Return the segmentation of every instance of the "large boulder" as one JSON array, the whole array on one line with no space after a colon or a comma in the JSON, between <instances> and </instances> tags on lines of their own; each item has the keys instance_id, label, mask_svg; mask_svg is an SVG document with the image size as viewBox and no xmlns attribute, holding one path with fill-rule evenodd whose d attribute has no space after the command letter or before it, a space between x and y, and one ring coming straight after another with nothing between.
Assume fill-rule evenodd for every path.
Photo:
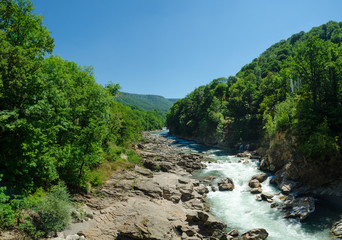
<instances>
[{"instance_id":1,"label":"large boulder","mask_svg":"<svg viewBox=\"0 0 342 240\"><path fill-rule=\"evenodd\" d=\"M275 177L271 179L270 183L275 184L276 184L281 191L285 194L289 194L298 188L298 182L296 182L289 178L288 174L286 173L285 169L281 169L283 170L278 171L275 173Z\"/></svg>"},{"instance_id":2,"label":"large boulder","mask_svg":"<svg viewBox=\"0 0 342 240\"><path fill-rule=\"evenodd\" d=\"M285 212L285 217L288 218L297 218L301 221L305 220L309 215L309 214L313 213L315 209L315 205L314 200L312 197L302 197L296 198L292 195L289 195L284 201L280 207L278 208L281 209Z\"/></svg>"},{"instance_id":3,"label":"large boulder","mask_svg":"<svg viewBox=\"0 0 342 240\"><path fill-rule=\"evenodd\" d=\"M268 233L265 229L261 228L256 228L258 229L253 229L243 234L242 237L243 240L263 240L267 238L269 234Z\"/></svg>"},{"instance_id":4,"label":"large boulder","mask_svg":"<svg viewBox=\"0 0 342 240\"><path fill-rule=\"evenodd\" d=\"M265 181L268 177L269 176L265 173L259 173L261 174L257 174L253 176L252 176L251 180L255 179L259 181L261 183Z\"/></svg>"},{"instance_id":5,"label":"large boulder","mask_svg":"<svg viewBox=\"0 0 342 240\"><path fill-rule=\"evenodd\" d=\"M189 223L189 225L198 225L199 231L200 234L204 236L209 236L216 237L213 239L221 239L226 236L226 224L218 220L214 217L206 212L200 211L194 212L196 211L192 211L187 214L186 215L187 220Z\"/></svg>"},{"instance_id":6,"label":"large boulder","mask_svg":"<svg viewBox=\"0 0 342 240\"><path fill-rule=\"evenodd\" d=\"M249 186L251 188L260 188L261 186L260 182L256 179L252 179L251 181L250 179Z\"/></svg>"},{"instance_id":7,"label":"large boulder","mask_svg":"<svg viewBox=\"0 0 342 240\"><path fill-rule=\"evenodd\" d=\"M228 177L222 179L218 182L218 186L220 191L232 191L234 188L234 184L232 179Z\"/></svg>"}]
</instances>

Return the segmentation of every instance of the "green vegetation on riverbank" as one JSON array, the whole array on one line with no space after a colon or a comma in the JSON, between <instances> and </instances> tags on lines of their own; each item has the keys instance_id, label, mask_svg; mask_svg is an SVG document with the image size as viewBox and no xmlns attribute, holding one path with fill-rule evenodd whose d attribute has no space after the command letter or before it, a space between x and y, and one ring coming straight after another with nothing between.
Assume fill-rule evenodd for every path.
<instances>
[{"instance_id":1,"label":"green vegetation on riverbank","mask_svg":"<svg viewBox=\"0 0 342 240\"><path fill-rule=\"evenodd\" d=\"M111 83L104 87L95 82L93 67L82 67L74 63L53 55L54 41L47 28L43 25L41 16L36 16L33 12L33 4L28 0L5 0L0 3L0 170L0 228L19 228L35 238L48 232L60 230L67 225L70 201L67 191L86 191L90 184L98 186L105 180L102 176L103 166L110 166L114 169L119 166L139 161L130 147L139 140L141 131L159 129L164 126L162 117L158 112L133 109L116 101L115 98L120 86Z\"/></svg>"},{"instance_id":2,"label":"green vegetation on riverbank","mask_svg":"<svg viewBox=\"0 0 342 240\"><path fill-rule=\"evenodd\" d=\"M341 160L340 150L342 143L342 45L342 23L330 21L326 24L314 28L307 33L302 32L292 35L289 39L280 41L269 48L257 58L243 67L236 75L225 78L216 79L207 85L197 88L186 97L178 101L172 106L167 118L167 126L172 134L197 139L210 144L220 143L227 146L251 143L269 142L279 133L286 133L287 138L294 139L294 147L297 154L312 162L327 161L333 157Z\"/></svg>"}]
</instances>

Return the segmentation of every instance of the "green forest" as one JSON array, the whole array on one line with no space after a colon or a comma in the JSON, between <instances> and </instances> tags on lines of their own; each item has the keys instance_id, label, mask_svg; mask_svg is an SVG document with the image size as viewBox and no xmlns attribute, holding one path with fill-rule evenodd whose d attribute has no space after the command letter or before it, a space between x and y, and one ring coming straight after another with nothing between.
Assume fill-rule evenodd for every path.
<instances>
[{"instance_id":1,"label":"green forest","mask_svg":"<svg viewBox=\"0 0 342 240\"><path fill-rule=\"evenodd\" d=\"M145 111L131 108L116 101L116 96L120 88L118 84L109 83L105 86L97 84L94 77L94 69L90 66L82 66L53 55L54 41L43 21L43 17L34 15L32 3L28 0L5 0L0 2L0 174L0 228L17 228L36 238L52 231L58 231L64 228L68 222L68 210L71 204L68 192L88 191L91 186L96 187L102 184L112 169L129 166L130 162L139 162L139 158L130 147L141 138L140 133L145 130L162 129L165 116L156 111Z\"/></svg>"},{"instance_id":2,"label":"green forest","mask_svg":"<svg viewBox=\"0 0 342 240\"><path fill-rule=\"evenodd\" d=\"M331 21L318 27L314 27L307 33L301 32L294 35L273 45L250 63L246 65L234 76L216 79L207 85L199 87L185 97L174 104L167 116L167 126L172 134L193 139L209 144L237 150L240 144L249 144L255 148L268 145L274 139L283 135L293 143L292 147L297 155L311 162L324 162L332 158L341 160L342 127L342 22Z\"/></svg>"},{"instance_id":3,"label":"green forest","mask_svg":"<svg viewBox=\"0 0 342 240\"><path fill-rule=\"evenodd\" d=\"M151 95L135 94L123 92L119 92L119 94L116 100L126 105L132 106L133 108L137 108L148 112L151 111L158 111L165 115L165 117L170 108L177 99L167 99L161 96L155 95Z\"/></svg>"}]
</instances>

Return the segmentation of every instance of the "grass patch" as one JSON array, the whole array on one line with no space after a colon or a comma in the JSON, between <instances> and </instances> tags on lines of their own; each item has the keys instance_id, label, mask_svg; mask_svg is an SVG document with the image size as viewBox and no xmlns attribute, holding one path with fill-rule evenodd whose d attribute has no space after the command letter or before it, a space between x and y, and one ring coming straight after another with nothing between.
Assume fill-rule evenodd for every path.
<instances>
[{"instance_id":1,"label":"grass patch","mask_svg":"<svg viewBox=\"0 0 342 240\"><path fill-rule=\"evenodd\" d=\"M113 173L114 172L121 169L126 169L132 167L132 163L124 159L119 159L115 161L105 161L101 164L95 169L92 170L89 174L89 181L92 186L98 188L102 186L109 178Z\"/></svg>"}]
</instances>

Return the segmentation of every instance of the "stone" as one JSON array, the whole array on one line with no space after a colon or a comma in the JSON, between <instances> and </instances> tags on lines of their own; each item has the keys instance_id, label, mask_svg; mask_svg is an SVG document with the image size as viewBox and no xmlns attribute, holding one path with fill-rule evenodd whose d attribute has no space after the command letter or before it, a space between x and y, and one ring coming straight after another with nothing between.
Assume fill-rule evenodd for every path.
<instances>
[{"instance_id":1,"label":"stone","mask_svg":"<svg viewBox=\"0 0 342 240\"><path fill-rule=\"evenodd\" d=\"M333 226L331 230L332 234L337 237L340 238L342 238L342 220L341 220L337 222L333 225Z\"/></svg>"},{"instance_id":2,"label":"stone","mask_svg":"<svg viewBox=\"0 0 342 240\"><path fill-rule=\"evenodd\" d=\"M261 186L260 182L256 179L251 179L253 180L250 180L248 185L249 185L250 188L257 188L261 187Z\"/></svg>"},{"instance_id":3,"label":"stone","mask_svg":"<svg viewBox=\"0 0 342 240\"><path fill-rule=\"evenodd\" d=\"M256 195L256 199L259 201L263 201L262 200L261 194L257 194L259 195Z\"/></svg>"},{"instance_id":4,"label":"stone","mask_svg":"<svg viewBox=\"0 0 342 240\"><path fill-rule=\"evenodd\" d=\"M238 153L237 152L236 157L249 158L250 158L252 154L248 151L243 151L245 152Z\"/></svg>"},{"instance_id":5,"label":"stone","mask_svg":"<svg viewBox=\"0 0 342 240\"><path fill-rule=\"evenodd\" d=\"M232 191L234 188L234 184L232 179L228 177L222 179L218 182L218 186L220 191Z\"/></svg>"},{"instance_id":6,"label":"stone","mask_svg":"<svg viewBox=\"0 0 342 240\"><path fill-rule=\"evenodd\" d=\"M249 191L251 192L249 193L256 194L262 193L262 189L260 187L258 188L254 188Z\"/></svg>"},{"instance_id":7,"label":"stone","mask_svg":"<svg viewBox=\"0 0 342 240\"><path fill-rule=\"evenodd\" d=\"M267 201L268 199L272 199L274 196L272 194L266 193L261 193L262 200Z\"/></svg>"},{"instance_id":8,"label":"stone","mask_svg":"<svg viewBox=\"0 0 342 240\"><path fill-rule=\"evenodd\" d=\"M194 198L193 192L192 189L180 189L181 196L181 200L183 201L187 201Z\"/></svg>"},{"instance_id":9,"label":"stone","mask_svg":"<svg viewBox=\"0 0 342 240\"><path fill-rule=\"evenodd\" d=\"M269 206L272 208L274 208L278 207L278 204L277 203L273 203Z\"/></svg>"},{"instance_id":10,"label":"stone","mask_svg":"<svg viewBox=\"0 0 342 240\"><path fill-rule=\"evenodd\" d=\"M191 211L193 212L189 212L186 216L188 222L189 221L190 225L193 224L197 224L199 228L201 233L205 235L216 235L219 239L224 236L225 236L225 232L226 224L223 223L207 213L202 211L196 211L198 212Z\"/></svg>"},{"instance_id":11,"label":"stone","mask_svg":"<svg viewBox=\"0 0 342 240\"><path fill-rule=\"evenodd\" d=\"M269 176L265 173L262 173L252 176L251 180L255 179L259 181L261 183L265 181L268 177Z\"/></svg>"},{"instance_id":12,"label":"stone","mask_svg":"<svg viewBox=\"0 0 342 240\"><path fill-rule=\"evenodd\" d=\"M193 190L197 191L200 195L203 195L209 192L209 191L205 185L203 184L201 184Z\"/></svg>"},{"instance_id":13,"label":"stone","mask_svg":"<svg viewBox=\"0 0 342 240\"><path fill-rule=\"evenodd\" d=\"M135 166L134 170L138 173L142 175L146 176L150 178L153 176L153 172L150 170L146 168L143 168L138 165L135 165Z\"/></svg>"},{"instance_id":14,"label":"stone","mask_svg":"<svg viewBox=\"0 0 342 240\"><path fill-rule=\"evenodd\" d=\"M142 180L137 180L137 184L136 182L133 186L134 190L138 190L142 191L145 195L155 198L162 197L163 193L158 184L152 181Z\"/></svg>"},{"instance_id":15,"label":"stone","mask_svg":"<svg viewBox=\"0 0 342 240\"><path fill-rule=\"evenodd\" d=\"M230 231L226 234L231 236L234 237L238 237L239 235L239 234L238 230L234 229Z\"/></svg>"},{"instance_id":16,"label":"stone","mask_svg":"<svg viewBox=\"0 0 342 240\"><path fill-rule=\"evenodd\" d=\"M263 240L267 238L269 234L268 233L265 229L261 228L256 228L258 229L253 229L243 234L242 235L242 239L245 240Z\"/></svg>"},{"instance_id":17,"label":"stone","mask_svg":"<svg viewBox=\"0 0 342 240\"><path fill-rule=\"evenodd\" d=\"M179 183L184 184L188 184L190 181L190 179L184 178L179 178L178 181Z\"/></svg>"},{"instance_id":18,"label":"stone","mask_svg":"<svg viewBox=\"0 0 342 240\"><path fill-rule=\"evenodd\" d=\"M285 212L285 217L288 218L297 218L301 221L305 220L310 214L314 212L315 208L314 198L310 197L302 197L296 198L292 195L289 195L284 201L280 207L278 208Z\"/></svg>"},{"instance_id":19,"label":"stone","mask_svg":"<svg viewBox=\"0 0 342 240\"><path fill-rule=\"evenodd\" d=\"M172 164L167 162L163 162L159 163L160 170L164 172L169 172L172 168Z\"/></svg>"},{"instance_id":20,"label":"stone","mask_svg":"<svg viewBox=\"0 0 342 240\"><path fill-rule=\"evenodd\" d=\"M80 238L81 237L76 234L73 235L68 235L66 238L66 240L79 240Z\"/></svg>"}]
</instances>

